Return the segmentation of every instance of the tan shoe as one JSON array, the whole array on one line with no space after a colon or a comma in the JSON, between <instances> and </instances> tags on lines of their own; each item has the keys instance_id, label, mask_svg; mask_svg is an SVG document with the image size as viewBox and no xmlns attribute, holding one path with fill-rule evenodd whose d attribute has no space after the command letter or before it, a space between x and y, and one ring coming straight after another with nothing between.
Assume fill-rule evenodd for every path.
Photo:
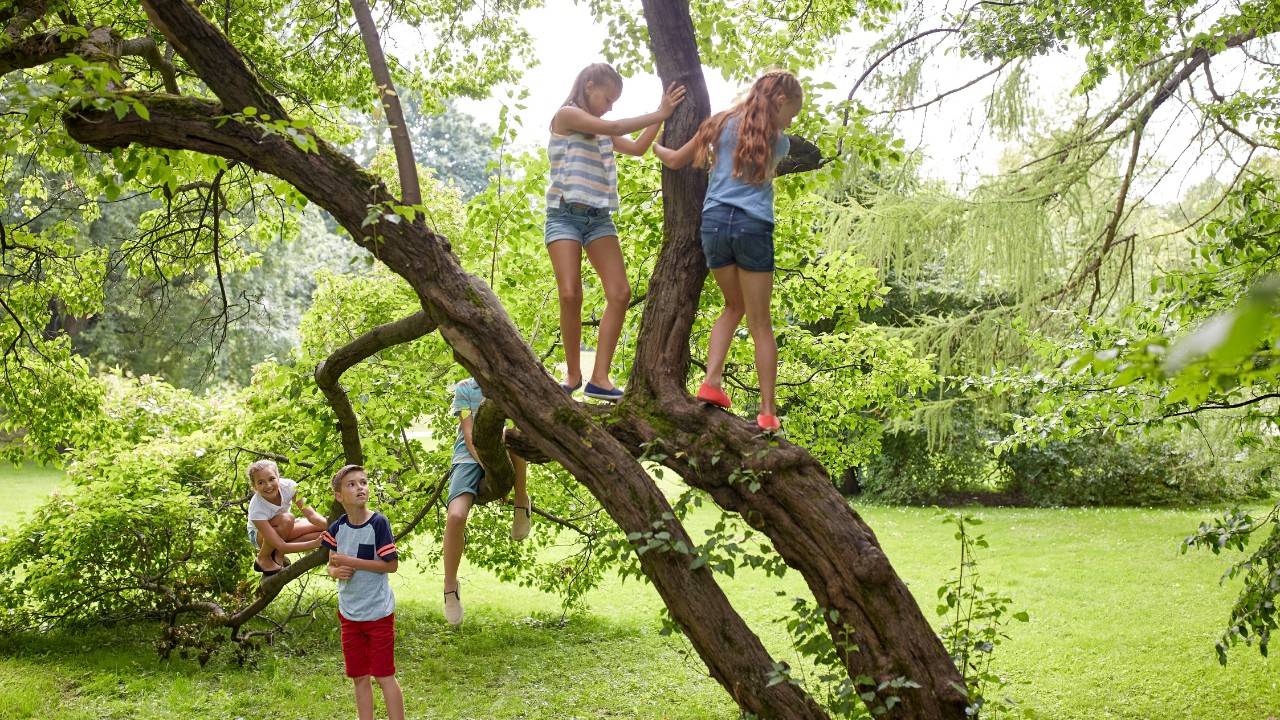
<instances>
[{"instance_id":1,"label":"tan shoe","mask_svg":"<svg viewBox=\"0 0 1280 720\"><path fill-rule=\"evenodd\" d=\"M528 507L518 506L514 506L513 522L510 534L511 539L518 541L524 540L529 535L531 527L531 510L532 502L530 498Z\"/></svg>"},{"instance_id":2,"label":"tan shoe","mask_svg":"<svg viewBox=\"0 0 1280 720\"><path fill-rule=\"evenodd\" d=\"M456 589L455 591L444 592L444 615L447 622L453 626L457 626L462 623L464 612L460 599L459 593Z\"/></svg>"}]
</instances>

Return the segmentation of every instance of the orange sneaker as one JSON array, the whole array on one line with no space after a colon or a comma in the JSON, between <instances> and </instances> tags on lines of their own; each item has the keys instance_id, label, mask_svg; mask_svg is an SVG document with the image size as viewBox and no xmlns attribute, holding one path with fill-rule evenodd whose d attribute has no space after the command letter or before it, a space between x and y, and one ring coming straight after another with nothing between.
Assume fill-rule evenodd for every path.
<instances>
[{"instance_id":1,"label":"orange sneaker","mask_svg":"<svg viewBox=\"0 0 1280 720\"><path fill-rule=\"evenodd\" d=\"M777 432L780 428L780 423L778 419L775 415L765 414L759 414L757 417L757 425L763 430L769 432Z\"/></svg>"},{"instance_id":2,"label":"orange sneaker","mask_svg":"<svg viewBox=\"0 0 1280 720\"><path fill-rule=\"evenodd\" d=\"M720 388L713 387L704 382L699 387L696 397L700 401L723 408L727 408L731 407L731 400L724 391Z\"/></svg>"}]
</instances>

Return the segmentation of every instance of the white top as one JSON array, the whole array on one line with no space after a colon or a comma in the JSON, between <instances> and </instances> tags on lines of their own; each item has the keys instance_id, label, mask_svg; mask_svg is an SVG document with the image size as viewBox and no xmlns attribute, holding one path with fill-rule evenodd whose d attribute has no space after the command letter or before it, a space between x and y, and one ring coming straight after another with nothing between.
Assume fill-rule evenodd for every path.
<instances>
[{"instance_id":1,"label":"white top","mask_svg":"<svg viewBox=\"0 0 1280 720\"><path fill-rule=\"evenodd\" d=\"M296 492L297 485L295 481L284 478L279 478L278 485L281 501L279 505L270 502L255 492L250 500L248 508L248 527L254 528L254 520L270 520L282 512L288 509Z\"/></svg>"}]
</instances>

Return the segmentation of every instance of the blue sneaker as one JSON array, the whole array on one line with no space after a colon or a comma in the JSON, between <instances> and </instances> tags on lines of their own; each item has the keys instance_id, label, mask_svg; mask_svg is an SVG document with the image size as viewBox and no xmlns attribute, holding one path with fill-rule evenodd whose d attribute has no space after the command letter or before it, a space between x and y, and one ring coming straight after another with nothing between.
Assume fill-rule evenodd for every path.
<instances>
[{"instance_id":1,"label":"blue sneaker","mask_svg":"<svg viewBox=\"0 0 1280 720\"><path fill-rule=\"evenodd\" d=\"M577 385L571 386L566 383L560 383L560 387L569 395L572 396L582 385L581 379Z\"/></svg>"},{"instance_id":2,"label":"blue sneaker","mask_svg":"<svg viewBox=\"0 0 1280 720\"><path fill-rule=\"evenodd\" d=\"M605 389L595 385L591 382L587 382L584 391L584 395L595 399L613 402L617 402L622 398L624 394L623 390L619 388L609 389Z\"/></svg>"}]
</instances>

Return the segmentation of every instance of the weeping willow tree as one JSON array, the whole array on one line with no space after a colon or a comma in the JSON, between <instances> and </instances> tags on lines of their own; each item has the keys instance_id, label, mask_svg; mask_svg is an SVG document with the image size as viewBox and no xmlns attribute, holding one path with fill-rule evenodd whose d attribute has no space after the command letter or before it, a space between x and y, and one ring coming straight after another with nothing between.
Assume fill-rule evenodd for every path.
<instances>
[{"instance_id":1,"label":"weeping willow tree","mask_svg":"<svg viewBox=\"0 0 1280 720\"><path fill-rule=\"evenodd\" d=\"M981 300L958 312L929 312L898 322L902 334L936 353L951 396L915 408L913 422L937 436L946 435L958 407L1017 405L1004 448L1053 439L1133 437L1126 431L1184 432L1209 449L1226 449L1213 463L1228 466L1234 482L1257 482L1264 491L1275 491L1273 439L1280 416L1276 347L1280 341L1275 182L1280 144L1280 65L1276 45L1280 4L1271 2L1028 2L974 4L911 15L882 38L854 87L847 118L888 123L920 121L920 114L980 92L988 139L1010 143L998 170L963 192L901 178L851 190L829 228L832 247L852 247L918 291L941 277ZM1237 644L1255 645L1265 655L1276 621L1279 509L1259 517L1238 509L1202 524L1183 546L1244 552L1223 577L1242 587L1217 648L1222 663ZM1036 113L1036 81L1070 66L1071 96L1058 116ZM942 57L968 60L974 72L964 81L932 86L927 79ZM1158 190L1174 185L1184 197L1173 203L1156 200Z\"/></svg>"},{"instance_id":2,"label":"weeping willow tree","mask_svg":"<svg viewBox=\"0 0 1280 720\"><path fill-rule=\"evenodd\" d=\"M1280 26L1280 10L1274 2L1209 3L1033 2L923 5L883 34L849 95L845 121L934 129L939 122L927 113L981 93L982 135L989 146L1008 143L998 170L964 191L918 179L913 165L882 173L883 182L852 187L840 198L827 230L831 247L852 248L909 287L923 287L940 278L985 301L966 311L922 315L900 325L897 331L936 354L940 373L953 378L999 376L1024 364L1062 356L1045 348L1079 346L1082 327L1127 319L1131 309L1154 298L1152 279L1193 260L1184 248L1230 208L1227 198L1248 178L1267 173L1262 162L1280 146L1275 132L1278 83L1274 38ZM1069 111L1055 118L1035 110L1051 100L1035 94L1039 73L1059 72L1073 68ZM1195 194L1170 208L1147 198L1155 187L1205 175L1218 178L1209 195ZM945 435L953 399L916 408L916 420ZM952 57L974 70L959 83L955 73L937 72Z\"/></svg>"}]
</instances>

